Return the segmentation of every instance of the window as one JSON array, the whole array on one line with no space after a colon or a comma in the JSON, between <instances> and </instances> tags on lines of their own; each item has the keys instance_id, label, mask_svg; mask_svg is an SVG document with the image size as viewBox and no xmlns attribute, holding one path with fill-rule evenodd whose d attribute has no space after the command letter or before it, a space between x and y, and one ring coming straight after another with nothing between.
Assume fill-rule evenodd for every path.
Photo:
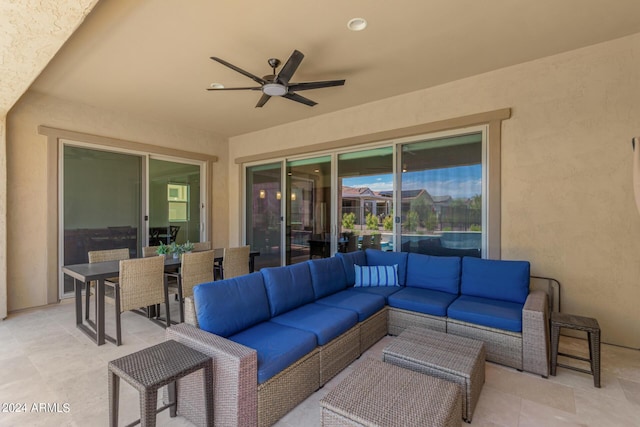
<instances>
[{"instance_id":1,"label":"window","mask_svg":"<svg viewBox=\"0 0 640 427\"><path fill-rule=\"evenodd\" d=\"M168 212L170 222L184 222L189 221L189 184L167 184L167 194L169 214Z\"/></svg>"}]
</instances>

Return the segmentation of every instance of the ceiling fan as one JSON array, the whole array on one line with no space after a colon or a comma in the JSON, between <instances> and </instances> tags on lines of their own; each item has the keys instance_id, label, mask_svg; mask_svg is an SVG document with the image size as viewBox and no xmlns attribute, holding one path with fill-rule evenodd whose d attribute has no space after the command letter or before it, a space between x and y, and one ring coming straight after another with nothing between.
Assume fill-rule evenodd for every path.
<instances>
[{"instance_id":1,"label":"ceiling fan","mask_svg":"<svg viewBox=\"0 0 640 427\"><path fill-rule=\"evenodd\" d=\"M262 91L262 96L255 107L263 107L266 102L273 96L279 96L310 106L316 105L317 103L296 93L300 91L344 85L345 80L336 80L294 83L290 83L290 80L305 56L299 51L295 49L278 74L276 74L276 69L280 66L281 62L278 58L268 58L268 62L274 73L261 78L238 67L218 57L211 57L211 59L220 63L250 78L262 86L259 87L239 87L233 88L217 87L213 87L206 89L211 91L228 90L249 90Z\"/></svg>"}]
</instances>

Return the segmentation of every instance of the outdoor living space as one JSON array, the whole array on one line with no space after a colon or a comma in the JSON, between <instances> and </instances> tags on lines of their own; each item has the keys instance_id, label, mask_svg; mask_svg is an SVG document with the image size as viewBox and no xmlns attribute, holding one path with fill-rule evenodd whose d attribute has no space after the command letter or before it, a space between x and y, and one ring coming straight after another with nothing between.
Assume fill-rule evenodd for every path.
<instances>
[{"instance_id":1,"label":"outdoor living space","mask_svg":"<svg viewBox=\"0 0 640 427\"><path fill-rule=\"evenodd\" d=\"M217 392L217 419L240 419L238 412L260 420L261 408L274 409L261 423L289 427L321 426L322 400L368 358L382 360L389 345L399 342L398 320L436 322L436 330L482 341L485 346L484 383L474 408L471 426L639 426L640 419L640 0L553 0L431 0L326 2L173 0L0 0L0 406L0 426L108 425L111 413L109 363L166 341L167 329L181 342L194 335L212 341L207 357L229 344L240 356L217 353L218 378L239 372L224 368L243 357L243 382L217 382L243 391L246 405L226 404ZM270 378L257 375L259 350L234 338L273 338L251 328L335 294L317 296L314 288L284 310L268 302L266 277L277 269L329 264L342 256L365 259L342 270L327 267L326 273L385 272L385 285L406 292L390 302L424 307L436 301L440 315L391 305L383 291L375 323L349 312L349 328L321 342L308 331L279 340L301 353L282 351ZM198 280L203 291L236 283L218 250L248 248L251 270L264 279L261 287L234 294L251 306L219 317L232 323L239 312L252 321L226 334L191 326L223 310L199 310L188 294L182 312L176 293L185 268L180 254L196 243L214 253L214 278ZM122 297L120 284L103 282L118 277L123 258L111 259L109 274L81 275L103 263L91 263L89 252L122 250L133 264L166 256L155 281L158 295L167 271L173 275L157 301L124 307L120 329L109 297ZM463 284L463 263L526 263L516 300L483 273L473 276L471 295ZM398 263L369 264L366 251L382 256L411 258L422 267L403 274L432 290L386 280L401 278ZM120 426L141 417L139 391L120 381ZM127 309L159 306L169 304L172 321L188 319L168 329ZM450 293L437 288L444 276L422 274L438 262L460 262ZM561 366L567 363L590 370L588 363L555 356L555 333L561 325L559 352L599 359L599 370L591 375ZM186 426L191 395L182 392L183 414L158 413L159 425ZM500 303L465 312L469 298L489 298ZM290 274L292 286L278 295L295 299L303 281ZM355 280L322 282L355 293ZM556 284L545 297L533 279ZM319 381L270 381L316 375ZM144 279L123 280L138 292ZM311 325L328 328L333 315ZM477 375L481 352L477 352L471 372ZM440 291L432 300L417 292ZM264 311L255 302L264 290ZM254 427L261 422L252 419L239 427ZM279 332L294 326L275 322ZM162 364L146 362L149 373ZM228 308L232 298L216 298Z\"/></svg>"},{"instance_id":2,"label":"outdoor living space","mask_svg":"<svg viewBox=\"0 0 640 427\"><path fill-rule=\"evenodd\" d=\"M119 347L109 343L99 348L74 326L74 304L66 301L56 305L14 313L0 325L0 364L0 401L15 408L26 408L26 412L8 412L6 406L0 414L0 424L4 426L72 426L107 425L109 408L107 394L107 362L164 340L164 330L144 317L129 312L123 315L123 345ZM486 380L471 425L497 427L636 426L640 413L640 358L637 351L609 345L602 345L602 389L594 388L591 376L560 368L556 376L545 379L488 362L485 367ZM354 366L369 357L382 360L382 352L395 338L387 335L359 359L275 424L281 427L321 426L320 400L351 372ZM139 418L138 392L124 383L120 390L120 426ZM561 350L586 355L586 341L562 336ZM158 425L183 426L193 425L181 417L170 418L167 410L157 416ZM107 328L114 328L113 315L107 312Z\"/></svg>"}]
</instances>

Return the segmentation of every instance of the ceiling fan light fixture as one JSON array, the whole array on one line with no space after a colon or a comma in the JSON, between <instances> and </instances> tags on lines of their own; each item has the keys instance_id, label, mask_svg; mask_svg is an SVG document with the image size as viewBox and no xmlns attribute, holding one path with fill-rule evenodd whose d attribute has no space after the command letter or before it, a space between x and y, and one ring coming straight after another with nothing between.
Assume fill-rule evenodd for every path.
<instances>
[{"instance_id":1,"label":"ceiling fan light fixture","mask_svg":"<svg viewBox=\"0 0 640 427\"><path fill-rule=\"evenodd\" d=\"M363 18L354 18L350 20L349 20L347 24L347 28L352 31L360 31L364 30L367 26L367 21Z\"/></svg>"},{"instance_id":2,"label":"ceiling fan light fixture","mask_svg":"<svg viewBox=\"0 0 640 427\"><path fill-rule=\"evenodd\" d=\"M282 96L286 94L287 92L287 87L281 84L277 83L268 83L264 85L263 84L262 90L264 94L271 96Z\"/></svg>"},{"instance_id":3,"label":"ceiling fan light fixture","mask_svg":"<svg viewBox=\"0 0 640 427\"><path fill-rule=\"evenodd\" d=\"M224 87L224 85L220 83L211 83L210 86L211 89L223 89Z\"/></svg>"}]
</instances>

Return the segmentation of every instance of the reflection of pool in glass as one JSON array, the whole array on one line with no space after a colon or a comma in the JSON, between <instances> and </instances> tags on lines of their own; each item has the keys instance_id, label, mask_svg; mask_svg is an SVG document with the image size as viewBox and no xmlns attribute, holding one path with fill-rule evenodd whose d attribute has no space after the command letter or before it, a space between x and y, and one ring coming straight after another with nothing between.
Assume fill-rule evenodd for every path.
<instances>
[{"instance_id":1,"label":"reflection of pool in glass","mask_svg":"<svg viewBox=\"0 0 640 427\"><path fill-rule=\"evenodd\" d=\"M446 231L438 233L417 235L415 234L409 235L406 234L402 235L402 242L405 244L409 243L413 247L418 247L420 241L433 241L434 245L452 249L481 249L482 232L478 231Z\"/></svg>"},{"instance_id":2,"label":"reflection of pool in glass","mask_svg":"<svg viewBox=\"0 0 640 427\"><path fill-rule=\"evenodd\" d=\"M481 245L482 233L479 231L462 231L458 232L454 231L441 232L440 239L443 247L458 249L481 249Z\"/></svg>"}]
</instances>

